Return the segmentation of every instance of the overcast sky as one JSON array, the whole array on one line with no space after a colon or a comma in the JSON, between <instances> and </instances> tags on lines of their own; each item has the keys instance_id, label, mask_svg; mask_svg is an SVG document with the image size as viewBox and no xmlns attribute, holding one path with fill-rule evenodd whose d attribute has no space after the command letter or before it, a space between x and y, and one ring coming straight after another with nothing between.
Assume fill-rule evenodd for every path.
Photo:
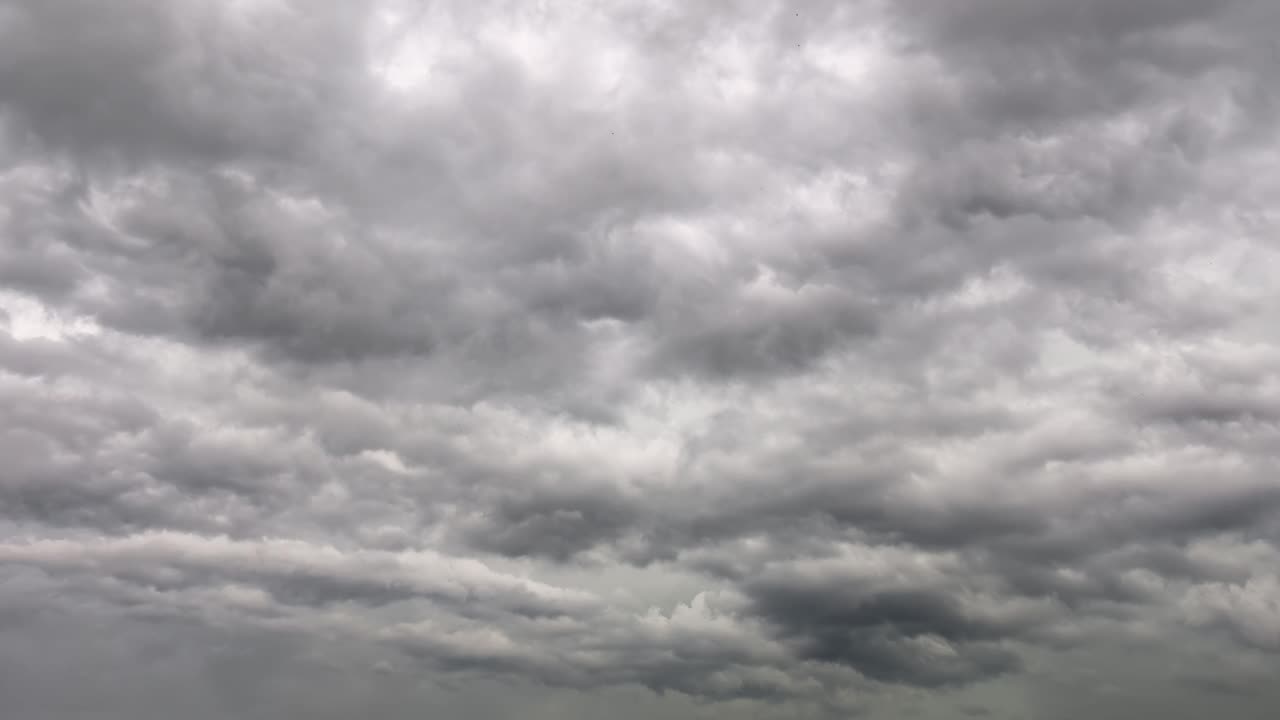
<instances>
[{"instance_id":1,"label":"overcast sky","mask_svg":"<svg viewBox=\"0 0 1280 720\"><path fill-rule=\"evenodd\" d=\"M15 720L635 719L1271 719L1280 705L1280 2L1238 0L0 0L0 715Z\"/></svg>"}]
</instances>

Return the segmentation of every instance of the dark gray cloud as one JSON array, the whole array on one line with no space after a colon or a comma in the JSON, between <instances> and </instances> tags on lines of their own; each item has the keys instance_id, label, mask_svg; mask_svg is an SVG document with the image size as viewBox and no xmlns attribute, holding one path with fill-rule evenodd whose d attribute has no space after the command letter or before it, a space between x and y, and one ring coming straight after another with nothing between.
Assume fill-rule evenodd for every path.
<instances>
[{"instance_id":1,"label":"dark gray cloud","mask_svg":"<svg viewBox=\"0 0 1280 720\"><path fill-rule=\"evenodd\" d=\"M753 716L1272 717L1277 700L1268 681L1280 651L1280 488L1275 479L1280 406L1276 230L1277 6L1261 0L1119 1L573 3L237 0L0 0L0 696L23 717L420 717Z\"/></svg>"},{"instance_id":2,"label":"dark gray cloud","mask_svg":"<svg viewBox=\"0 0 1280 720\"><path fill-rule=\"evenodd\" d=\"M871 679L929 687L970 682L1017 669L1017 656L989 642L1009 634L1009 630L968 618L950 597L919 591L843 592L838 588L763 585L750 589L758 605L757 611L780 626L784 634L798 638L803 657L850 666Z\"/></svg>"}]
</instances>

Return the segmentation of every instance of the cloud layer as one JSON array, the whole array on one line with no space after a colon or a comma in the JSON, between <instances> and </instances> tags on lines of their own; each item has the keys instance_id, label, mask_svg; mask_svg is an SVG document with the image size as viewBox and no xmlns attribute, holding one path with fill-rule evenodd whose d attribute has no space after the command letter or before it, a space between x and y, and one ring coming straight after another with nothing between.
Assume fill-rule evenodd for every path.
<instances>
[{"instance_id":1,"label":"cloud layer","mask_svg":"<svg viewBox=\"0 0 1280 720\"><path fill-rule=\"evenodd\" d=\"M1280 700L1268 677L1280 662L1280 369L1276 45L1280 5L1257 1L611 2L187 0L0 0L0 648L0 691L26 717L540 717L647 716L872 717L1271 717Z\"/></svg>"}]
</instances>

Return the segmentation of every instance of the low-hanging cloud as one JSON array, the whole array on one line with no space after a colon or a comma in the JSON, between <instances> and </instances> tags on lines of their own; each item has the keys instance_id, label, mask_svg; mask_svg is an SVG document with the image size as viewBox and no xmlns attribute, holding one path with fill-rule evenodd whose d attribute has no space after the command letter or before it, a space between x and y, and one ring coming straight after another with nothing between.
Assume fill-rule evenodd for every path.
<instances>
[{"instance_id":1,"label":"low-hanging cloud","mask_svg":"<svg viewBox=\"0 0 1280 720\"><path fill-rule=\"evenodd\" d=\"M1267 676L1280 651L1277 324L1276 34L1280 9L1265 1L671 2L621 0L599 3L0 0L0 640L0 694L27 718L65 717L96 706L108 717L337 717L359 704L382 717L639 715L1106 717L1270 717L1280 699Z\"/></svg>"}]
</instances>

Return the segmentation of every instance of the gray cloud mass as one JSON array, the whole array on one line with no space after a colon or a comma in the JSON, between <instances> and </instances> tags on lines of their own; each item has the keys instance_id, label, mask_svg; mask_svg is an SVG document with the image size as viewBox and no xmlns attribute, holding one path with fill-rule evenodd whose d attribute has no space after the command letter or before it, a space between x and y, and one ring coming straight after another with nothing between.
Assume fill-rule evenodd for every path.
<instances>
[{"instance_id":1,"label":"gray cloud mass","mask_svg":"<svg viewBox=\"0 0 1280 720\"><path fill-rule=\"evenodd\" d=\"M1280 708L1280 284L1280 171L1280 5L1265 0L657 1L0 0L0 703L13 718L569 717L1272 718Z\"/></svg>"}]
</instances>

